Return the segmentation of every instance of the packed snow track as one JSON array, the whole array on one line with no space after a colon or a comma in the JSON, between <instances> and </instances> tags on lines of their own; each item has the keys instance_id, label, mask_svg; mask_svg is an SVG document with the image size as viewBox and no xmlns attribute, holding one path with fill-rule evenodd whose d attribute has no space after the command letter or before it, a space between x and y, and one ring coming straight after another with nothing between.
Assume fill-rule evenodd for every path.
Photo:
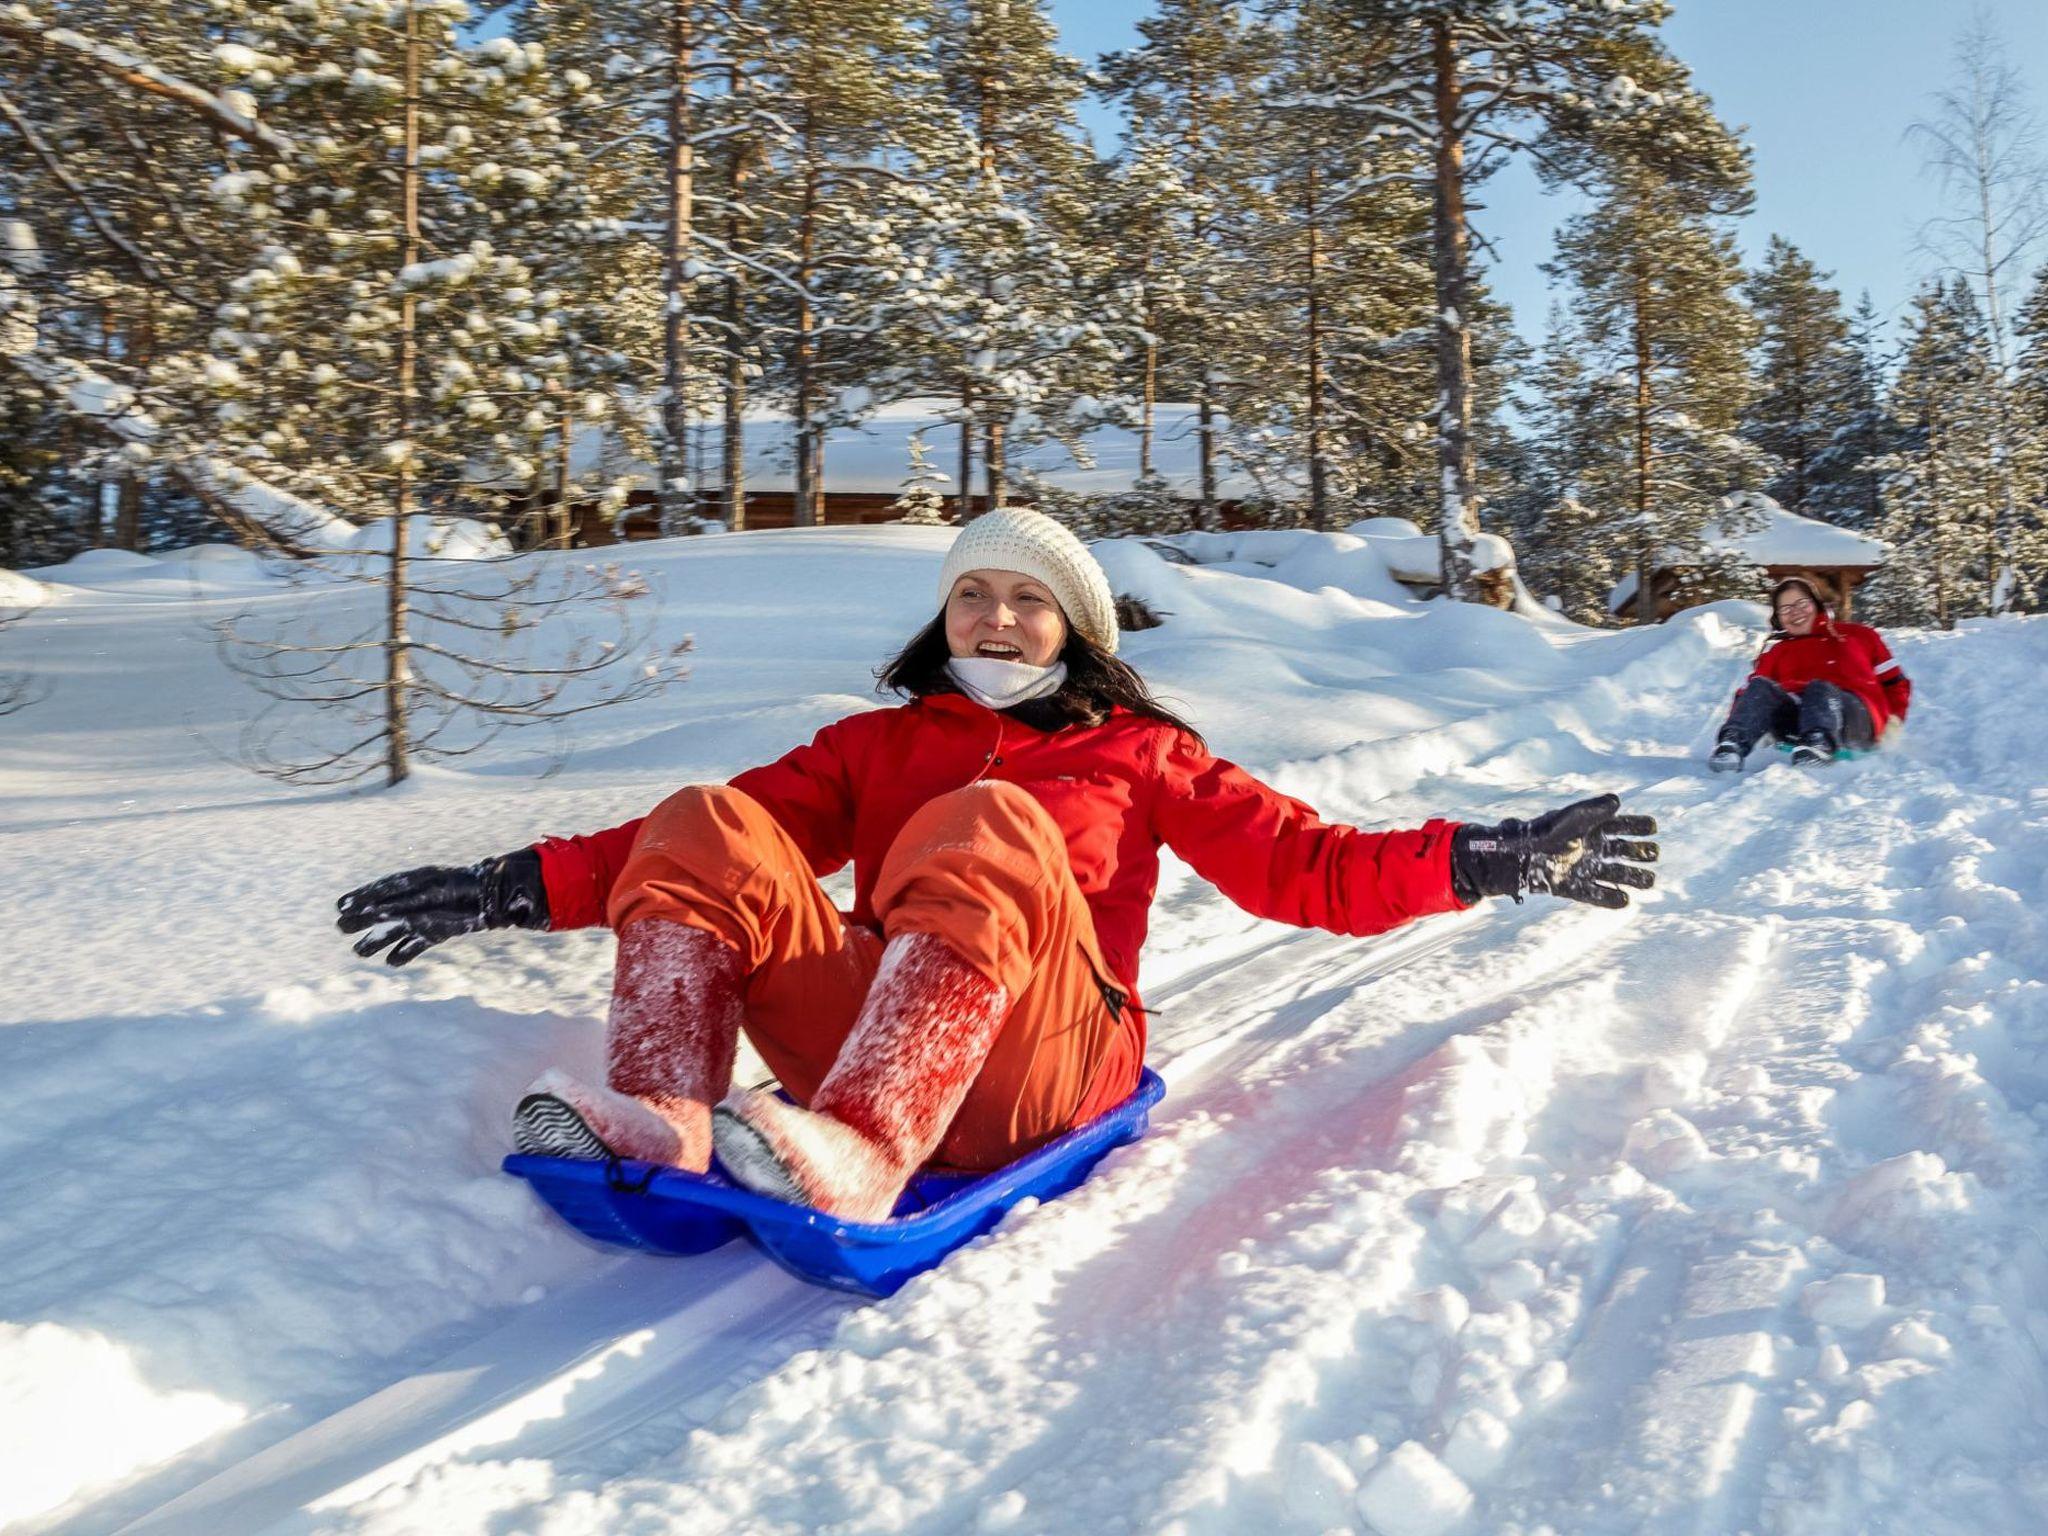
<instances>
[{"instance_id":1,"label":"packed snow track","mask_svg":"<svg viewBox=\"0 0 2048 1536\"><path fill-rule=\"evenodd\" d=\"M39 1533L1123 1532L1562 1536L1633 1532L2031 1532L2048 1524L2048 1259L2039 1236L2048 1094L2048 790L2038 729L2048 622L2022 619L1894 638L1917 700L1904 739L1855 764L1709 778L1702 749L1758 642L1754 608L1726 604L1653 631L1600 635L1497 613L1455 613L1231 563L1185 571L1118 547L1111 572L1177 615L1129 651L1238 760L1335 818L1380 824L1524 814L1607 788L1662 822L1661 884L1628 912L1505 903L1361 942L1253 923L1176 865L1161 888L1145 982L1166 1098L1151 1131L1066 1198L1026 1210L884 1303L807 1289L738 1245L693 1261L625 1257L584 1246L493 1170L515 1091L541 1065L595 1060L604 936L492 936L393 974L351 962L320 914L347 877L620 819L684 779L743 767L861 702L864 670L920 610L943 537L894 533L785 542L748 535L648 553L702 659L698 678L538 784L512 764L434 776L395 796L305 795L234 777L193 742L240 706L193 630L219 596L66 585L22 629L51 696L15 721L3 831L47 881L0 895L0 926L47 949L0 1034L13 1103L0 1144L0 1528ZM748 595L769 587L818 607L818 623L779 640ZM133 712L149 758L121 761L105 715Z\"/></svg>"}]
</instances>

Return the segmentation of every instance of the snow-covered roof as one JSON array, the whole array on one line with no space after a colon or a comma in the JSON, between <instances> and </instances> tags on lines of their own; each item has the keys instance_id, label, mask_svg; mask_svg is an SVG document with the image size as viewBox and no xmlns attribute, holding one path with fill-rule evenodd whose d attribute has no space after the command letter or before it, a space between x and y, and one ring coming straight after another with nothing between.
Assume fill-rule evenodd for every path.
<instances>
[{"instance_id":1,"label":"snow-covered roof","mask_svg":"<svg viewBox=\"0 0 2048 1536\"><path fill-rule=\"evenodd\" d=\"M923 431L931 467L941 475L941 494L952 495L957 469L957 401L931 397L901 400L875 409L858 425L829 432L823 451L823 488L827 493L896 495L906 486L912 434ZM1133 428L1103 425L1082 439L1092 464L1084 466L1056 442L1011 449L1008 458L1013 477L1026 469L1060 489L1095 496L1130 490L1138 478L1140 437ZM1171 402L1155 407L1154 469L1175 493L1194 500L1201 494L1196 406ZM786 493L794 490L792 459L794 428L785 412L749 411L745 418L746 475L749 492ZM571 443L571 474L579 479L624 479L636 488L655 488L656 466L632 454L617 435L596 423L578 426ZM1259 484L1219 455L1217 495L1228 501L1257 495ZM719 422L707 421L700 430L703 474L715 478L723 436ZM525 483L520 476L482 471L477 483L510 487Z\"/></svg>"},{"instance_id":2,"label":"snow-covered roof","mask_svg":"<svg viewBox=\"0 0 2048 1536\"><path fill-rule=\"evenodd\" d=\"M1721 499L1722 512L1706 526L1705 541L1710 549L1735 555L1745 563L1763 566L1874 567L1884 564L1890 546L1883 541L1789 511L1773 499L1758 492L1738 492Z\"/></svg>"},{"instance_id":3,"label":"snow-covered roof","mask_svg":"<svg viewBox=\"0 0 2048 1536\"><path fill-rule=\"evenodd\" d=\"M1884 541L1792 512L1771 498L1758 492L1742 491L1723 497L1718 512L1703 528L1703 544L1709 553L1731 557L1740 564L1764 567L1795 567L1820 570L1844 568L1865 569L1883 566L1892 547ZM1635 600L1636 577L1633 571L1624 575L1608 593L1608 611L1617 613ZM1679 568L1697 563L1692 557L1667 549L1659 559L1660 568Z\"/></svg>"}]
</instances>

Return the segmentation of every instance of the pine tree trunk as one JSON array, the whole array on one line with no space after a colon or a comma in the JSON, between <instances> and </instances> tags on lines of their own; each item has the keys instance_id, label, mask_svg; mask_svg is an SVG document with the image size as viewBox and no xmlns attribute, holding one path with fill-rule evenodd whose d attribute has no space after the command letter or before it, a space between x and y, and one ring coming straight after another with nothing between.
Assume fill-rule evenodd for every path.
<instances>
[{"instance_id":1,"label":"pine tree trunk","mask_svg":"<svg viewBox=\"0 0 2048 1536\"><path fill-rule=\"evenodd\" d=\"M979 175L990 189L999 189L998 147L1000 86L985 70L975 77L977 140ZM1004 422L992 416L984 427L984 453L985 509L993 511L1005 504ZM995 287L993 278L985 278L983 288L985 298L993 302Z\"/></svg>"},{"instance_id":2,"label":"pine tree trunk","mask_svg":"<svg viewBox=\"0 0 2048 1536\"><path fill-rule=\"evenodd\" d=\"M571 501L572 475L573 414L565 391L558 412L558 426L553 497L552 531L548 542L561 549L569 549L573 543L574 517Z\"/></svg>"},{"instance_id":3,"label":"pine tree trunk","mask_svg":"<svg viewBox=\"0 0 2048 1536\"><path fill-rule=\"evenodd\" d=\"M115 537L117 546L121 549L140 552L141 547L141 481L134 472L126 472L121 477L118 488Z\"/></svg>"},{"instance_id":4,"label":"pine tree trunk","mask_svg":"<svg viewBox=\"0 0 2048 1536\"><path fill-rule=\"evenodd\" d=\"M1149 292L1145 301L1144 322L1147 338L1144 349L1141 400L1141 418L1139 440L1139 475L1142 480L1152 474L1156 407L1157 403L1159 350L1155 330L1156 315Z\"/></svg>"},{"instance_id":5,"label":"pine tree trunk","mask_svg":"<svg viewBox=\"0 0 2048 1536\"><path fill-rule=\"evenodd\" d=\"M813 450L815 393L815 316L809 295L815 250L817 193L814 144L807 117L804 138L805 158L811 169L806 170L800 211L796 281L799 293L793 357L795 490L793 524L799 527L816 526L819 521L814 473L818 460Z\"/></svg>"},{"instance_id":6,"label":"pine tree trunk","mask_svg":"<svg viewBox=\"0 0 2048 1536\"><path fill-rule=\"evenodd\" d=\"M974 406L974 393L971 381L963 380L961 391L961 417L959 451L959 472L957 482L957 521L963 525L972 519L973 513L971 487L974 458L973 449L975 427Z\"/></svg>"},{"instance_id":7,"label":"pine tree trunk","mask_svg":"<svg viewBox=\"0 0 2048 1536\"><path fill-rule=\"evenodd\" d=\"M1310 524L1317 532L1326 530L1329 522L1328 469L1325 450L1323 330L1320 279L1321 258L1316 153L1319 146L1312 146L1305 176L1305 224L1308 244L1306 311L1307 387L1306 408L1310 490Z\"/></svg>"},{"instance_id":8,"label":"pine tree trunk","mask_svg":"<svg viewBox=\"0 0 2048 1536\"><path fill-rule=\"evenodd\" d=\"M692 245L694 177L694 0L671 0L668 99L665 152L668 189L668 214L665 242L662 436L657 501L661 531L665 536L679 533L695 499L686 464L691 336L685 290Z\"/></svg>"},{"instance_id":9,"label":"pine tree trunk","mask_svg":"<svg viewBox=\"0 0 2048 1536\"><path fill-rule=\"evenodd\" d=\"M730 531L743 531L746 525L745 502L745 412L747 388L743 358L735 351L727 360L723 408L721 478L721 498L724 521ZM738 294L738 282L728 284L727 317L735 326L740 322L743 300Z\"/></svg>"},{"instance_id":10,"label":"pine tree trunk","mask_svg":"<svg viewBox=\"0 0 2048 1536\"><path fill-rule=\"evenodd\" d=\"M984 457L986 505L989 510L1004 507L1006 488L1005 427L1004 422L992 420L987 424Z\"/></svg>"},{"instance_id":11,"label":"pine tree trunk","mask_svg":"<svg viewBox=\"0 0 2048 1536\"><path fill-rule=\"evenodd\" d=\"M736 264L727 279L725 296L726 358L723 398L721 501L723 518L730 532L745 529L745 414L747 383L741 341L746 321L747 291ZM728 252L738 252L746 233L741 208L750 171L751 143L743 142L733 147L725 235ZM736 61L729 67L727 85L730 96L737 98L745 92L745 78Z\"/></svg>"},{"instance_id":12,"label":"pine tree trunk","mask_svg":"<svg viewBox=\"0 0 2048 1536\"><path fill-rule=\"evenodd\" d=\"M1652 350L1648 324L1648 274L1637 269L1632 320L1632 346L1635 377L1634 398L1634 509L1638 531L1638 564L1637 623L1646 625L1658 622L1657 604L1650 580L1650 565L1655 553L1652 472L1654 454L1652 435L1653 404L1652 381Z\"/></svg>"},{"instance_id":13,"label":"pine tree trunk","mask_svg":"<svg viewBox=\"0 0 2048 1536\"><path fill-rule=\"evenodd\" d=\"M1438 19L1433 24L1436 126L1433 211L1434 282L1437 311L1435 326L1439 391L1437 436L1441 505L1440 539L1444 594L1460 601L1477 601L1480 595L1473 567L1473 542L1477 532L1476 469L1472 437L1473 389L1468 306L1469 236L1463 186L1465 157L1460 62L1448 20Z\"/></svg>"},{"instance_id":14,"label":"pine tree trunk","mask_svg":"<svg viewBox=\"0 0 2048 1536\"><path fill-rule=\"evenodd\" d=\"M388 621L386 645L385 728L387 785L397 785L409 775L408 707L409 703L409 648L407 588L407 523L411 510L411 460L417 364L416 300L409 286L401 300L398 378L398 438L406 450L396 467L392 547L387 575ZM419 260L421 235L419 217L419 110L422 43L416 3L406 0L402 192L402 265L409 267Z\"/></svg>"},{"instance_id":15,"label":"pine tree trunk","mask_svg":"<svg viewBox=\"0 0 2048 1536\"><path fill-rule=\"evenodd\" d=\"M1214 530L1218 521L1216 508L1215 415L1208 350L1199 335L1194 342L1200 352L1200 378L1197 393L1199 498L1191 520L1196 530ZM1183 139L1190 169L1189 191L1199 200L1205 195L1208 186L1202 174L1208 159L1203 137L1206 124L1202 110L1209 81L1200 73L1188 82L1186 97L1188 110ZM1206 249L1208 230L1206 221L1198 213L1190 220L1190 245L1197 250ZM1207 316L1205 305L1201 312L1204 326ZM1204 299L1214 297L1205 292Z\"/></svg>"},{"instance_id":16,"label":"pine tree trunk","mask_svg":"<svg viewBox=\"0 0 2048 1536\"><path fill-rule=\"evenodd\" d=\"M1945 630L1953 629L1954 619L1950 604L1947 551L1948 535L1938 524L1943 515L1944 502L1940 488L1940 466L1943 449L1938 428L1930 416L1922 417L1928 460L1928 506L1937 522L1931 542L1934 565L1935 615L1938 626Z\"/></svg>"}]
</instances>

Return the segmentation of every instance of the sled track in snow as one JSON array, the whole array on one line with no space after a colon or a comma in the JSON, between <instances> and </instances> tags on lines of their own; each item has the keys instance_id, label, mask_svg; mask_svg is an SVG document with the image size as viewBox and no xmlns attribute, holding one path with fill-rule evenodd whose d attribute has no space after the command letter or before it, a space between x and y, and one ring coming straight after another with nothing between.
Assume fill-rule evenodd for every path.
<instances>
[{"instance_id":1,"label":"sled track in snow","mask_svg":"<svg viewBox=\"0 0 2048 1536\"><path fill-rule=\"evenodd\" d=\"M827 1334L838 1316L864 1303L795 1281L750 1247L738 1244L691 1260L623 1256L602 1276L543 1302L421 1372L404 1378L136 1513L152 1486L176 1475L175 1467L49 1529L53 1535L107 1530L108 1506L127 1512L118 1536L189 1536L292 1531L323 1512L354 1507L431 1469L481 1452L497 1459L581 1457L695 1401L724 1397L749 1371L772 1366ZM1270 1047L1264 1035L1275 1007L1301 991L1305 966L1321 989L1349 991L1443 951L1464 939L1477 917L1454 916L1366 944L1302 930L1268 937L1192 968L1158 991L1154 1001L1162 1015L1188 1014L1189 1025L1159 1031L1159 1069L1172 1089L1184 1090Z\"/></svg>"},{"instance_id":2,"label":"sled track in snow","mask_svg":"<svg viewBox=\"0 0 2048 1536\"><path fill-rule=\"evenodd\" d=\"M500 1529L527 1530L565 1496L587 1500L565 1529L799 1531L829 1519L803 1488L851 1468L841 1524L907 1530L999 1528L1029 1506L1020 1530L1095 1529L1112 1509L1134 1530L1320 1529L1354 1522L1353 1486L1402 1437L1455 1465L1476 1506L1465 1530L1849 1533L1896 1521L1932 1533L2040 1529L2048 1374L2037 1340L1986 1319L2048 1314L2048 1259L2020 1222L2045 1196L2024 1121L2048 1122L2048 1069L1999 1022L2041 1007L2022 987L2000 992L1997 967L2043 949L2048 802L2026 750L1983 722L2048 668L2048 628L1981 676L1950 637L1918 641L1905 657L1924 698L1904 745L1816 778L1777 763L1735 782L1706 778L1694 739L1726 693L1714 676L1658 688L1641 700L1631 803L1664 820L1664 886L1625 920L1534 904L1442 919L1367 944L1314 933L1240 935L1154 990L1153 1059L1173 1090L1150 1137L1051 1208L1018 1218L894 1301L874 1307L804 1287L738 1247L696 1260L623 1259L580 1289L534 1304L498 1332L173 1497L176 1469L118 1502L136 1533L334 1531L376 1526L374 1511L424 1512L471 1475ZM1584 753L1555 738L1501 749L1428 792L1455 804L1528 803L1558 761L1585 787ZM1867 1330L1819 1325L1799 1299L1810 1280L1889 1273L1892 1307ZM960 1449L914 1506L883 1502L871 1469L894 1441ZM1886 1329L1917 1319L1957 1351L1944 1410L1911 1405L1950 1381L1930 1344L1900 1357ZM1968 1253L1941 1223L1974 1197L2008 1255ZM1027 1431L994 1430L973 1393L1029 1413ZM1952 1477L1960 1446L2006 1477ZM520 1463L545 1473L529 1492L514 1486ZM59 1529L105 1531L91 1509Z\"/></svg>"}]
</instances>

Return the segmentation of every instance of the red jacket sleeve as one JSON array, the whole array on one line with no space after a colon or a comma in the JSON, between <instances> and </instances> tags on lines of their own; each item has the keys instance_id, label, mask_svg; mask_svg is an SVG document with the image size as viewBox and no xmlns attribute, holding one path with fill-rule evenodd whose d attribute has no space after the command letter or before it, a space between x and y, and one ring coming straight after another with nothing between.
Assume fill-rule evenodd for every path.
<instances>
[{"instance_id":1,"label":"red jacket sleeve","mask_svg":"<svg viewBox=\"0 0 2048 1536\"><path fill-rule=\"evenodd\" d=\"M551 932L605 924L609 895L632 848L644 817L625 823L593 834L544 838L533 847L540 856L543 882L547 897Z\"/></svg>"},{"instance_id":2,"label":"red jacket sleeve","mask_svg":"<svg viewBox=\"0 0 2048 1536\"><path fill-rule=\"evenodd\" d=\"M761 803L799 846L816 875L823 876L842 866L851 857L853 814L851 770L847 749L851 720L843 720L821 730L811 743L797 748L771 764L743 772L728 782ZM536 844L549 905L549 928L555 931L605 924L609 897L629 856L644 817L591 835L545 838Z\"/></svg>"},{"instance_id":3,"label":"red jacket sleeve","mask_svg":"<svg viewBox=\"0 0 2048 1536\"><path fill-rule=\"evenodd\" d=\"M1911 684L1879 633L1866 627L1863 632L1871 666L1885 695L1887 710L1893 719L1902 720L1906 717L1912 691Z\"/></svg>"},{"instance_id":4,"label":"red jacket sleeve","mask_svg":"<svg viewBox=\"0 0 2048 1536\"><path fill-rule=\"evenodd\" d=\"M1159 838L1239 906L1261 917L1352 935L1377 934L1418 917L1461 908L1452 888L1450 858L1455 822L1432 821L1419 830L1372 832L1323 822L1311 808L1270 788L1234 765L1209 754L1191 736L1175 732L1164 750L1160 790L1153 814Z\"/></svg>"}]
</instances>

